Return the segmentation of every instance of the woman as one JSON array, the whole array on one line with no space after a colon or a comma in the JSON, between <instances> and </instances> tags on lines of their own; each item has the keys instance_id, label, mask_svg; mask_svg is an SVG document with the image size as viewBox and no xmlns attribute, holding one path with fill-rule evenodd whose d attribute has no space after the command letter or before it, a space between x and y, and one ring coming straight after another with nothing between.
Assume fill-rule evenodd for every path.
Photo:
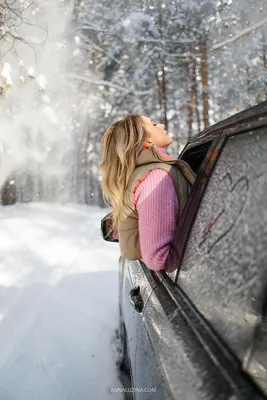
<instances>
[{"instance_id":1,"label":"woman","mask_svg":"<svg viewBox=\"0 0 267 400\"><path fill-rule=\"evenodd\" d=\"M170 272L177 268L177 248L174 244L174 232L177 225L179 216L185 203L186 198L194 181L194 174L190 168L185 162L173 159L168 155L166 150L173 140L168 134L163 124L156 123L146 116L128 115L127 117L112 124L104 134L103 143L103 157L100 167L103 176L102 183L104 198L113 210L111 215L112 229L118 229L120 248L122 256L130 260L141 259L150 269L158 271L163 270Z\"/></svg>"}]
</instances>

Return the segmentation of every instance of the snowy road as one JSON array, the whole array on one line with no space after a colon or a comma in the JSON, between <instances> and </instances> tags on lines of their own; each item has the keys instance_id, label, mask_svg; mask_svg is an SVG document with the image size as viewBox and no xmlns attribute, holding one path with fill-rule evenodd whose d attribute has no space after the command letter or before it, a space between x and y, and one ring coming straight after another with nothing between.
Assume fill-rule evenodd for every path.
<instances>
[{"instance_id":1,"label":"snowy road","mask_svg":"<svg viewBox=\"0 0 267 400\"><path fill-rule=\"evenodd\" d=\"M0 339L0 399L9 400L78 400L122 398L118 393L111 393L109 388L120 387L115 366L115 354L112 342L118 323L118 269L117 262L119 255L117 244L106 243L102 240L99 230L99 222L104 212L97 208L78 205L33 204L0 207Z\"/></svg>"}]
</instances>

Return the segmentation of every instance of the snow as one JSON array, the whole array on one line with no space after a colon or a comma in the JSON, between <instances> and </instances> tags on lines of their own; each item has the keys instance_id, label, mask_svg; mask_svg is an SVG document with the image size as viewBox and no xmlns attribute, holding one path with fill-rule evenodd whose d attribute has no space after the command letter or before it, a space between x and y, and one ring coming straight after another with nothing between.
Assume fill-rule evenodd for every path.
<instances>
[{"instance_id":1,"label":"snow","mask_svg":"<svg viewBox=\"0 0 267 400\"><path fill-rule=\"evenodd\" d=\"M46 88L47 84L47 80L45 76L41 74L41 76L40 74L37 78L37 87L40 89L38 90L43 90L43 92Z\"/></svg>"},{"instance_id":2,"label":"snow","mask_svg":"<svg viewBox=\"0 0 267 400\"><path fill-rule=\"evenodd\" d=\"M11 65L7 62L6 61L3 65L3 67L0 76L0 81L1 85L12 86L13 84L11 76L12 74L12 70Z\"/></svg>"},{"instance_id":3,"label":"snow","mask_svg":"<svg viewBox=\"0 0 267 400\"><path fill-rule=\"evenodd\" d=\"M122 387L117 377L115 331L118 326L118 262L119 252L117 244L106 243L101 237L99 226L101 217L108 211L86 205L32 203L0 207L0 243L1 247L0 264L0 398L7 400L77 400L121 398L122 394L110 392L112 387L118 388Z\"/></svg>"},{"instance_id":4,"label":"snow","mask_svg":"<svg viewBox=\"0 0 267 400\"><path fill-rule=\"evenodd\" d=\"M29 77L34 78L35 76L35 70L31 65L28 69L27 73Z\"/></svg>"}]
</instances>

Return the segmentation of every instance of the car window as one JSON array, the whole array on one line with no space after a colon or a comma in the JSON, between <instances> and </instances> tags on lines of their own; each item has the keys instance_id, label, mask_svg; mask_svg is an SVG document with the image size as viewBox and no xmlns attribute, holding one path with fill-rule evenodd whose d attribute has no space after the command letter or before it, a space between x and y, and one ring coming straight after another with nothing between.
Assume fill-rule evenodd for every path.
<instances>
[{"instance_id":1,"label":"car window","mask_svg":"<svg viewBox=\"0 0 267 400\"><path fill-rule=\"evenodd\" d=\"M177 246L178 253L177 268L174 272L168 274L171 279L175 281L179 268L186 242L196 215L197 210L202 197L207 180L211 172L219 151L221 145L220 133L202 144L190 143L184 150L179 158L188 163L196 174L196 181L192 187L179 220L175 233L175 238L174 246Z\"/></svg>"},{"instance_id":2,"label":"car window","mask_svg":"<svg viewBox=\"0 0 267 400\"><path fill-rule=\"evenodd\" d=\"M187 146L179 158L188 163L193 171L197 174L203 162L204 161L209 149L211 148L212 142L211 140L208 141L199 145Z\"/></svg>"},{"instance_id":3,"label":"car window","mask_svg":"<svg viewBox=\"0 0 267 400\"><path fill-rule=\"evenodd\" d=\"M267 270L266 266L267 254L267 131L261 130L251 133L245 133L233 136L228 138L218 160L203 197L185 249L177 284L181 287L206 318L240 359L244 359L252 340L253 332L260 314L264 295Z\"/></svg>"}]
</instances>

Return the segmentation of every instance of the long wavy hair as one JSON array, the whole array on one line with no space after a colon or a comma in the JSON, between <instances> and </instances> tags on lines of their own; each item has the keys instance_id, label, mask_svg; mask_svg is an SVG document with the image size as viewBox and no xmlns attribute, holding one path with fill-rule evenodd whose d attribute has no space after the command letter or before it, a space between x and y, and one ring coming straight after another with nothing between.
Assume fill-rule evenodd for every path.
<instances>
[{"instance_id":1,"label":"long wavy hair","mask_svg":"<svg viewBox=\"0 0 267 400\"><path fill-rule=\"evenodd\" d=\"M102 143L102 160L100 165L100 169L102 173L102 188L104 200L106 204L112 207L111 220L111 229L118 225L123 209L125 192L129 181L135 169L137 157L144 147L145 142L147 138L147 135L141 115L132 114L112 124L107 130L104 135Z\"/></svg>"}]
</instances>

